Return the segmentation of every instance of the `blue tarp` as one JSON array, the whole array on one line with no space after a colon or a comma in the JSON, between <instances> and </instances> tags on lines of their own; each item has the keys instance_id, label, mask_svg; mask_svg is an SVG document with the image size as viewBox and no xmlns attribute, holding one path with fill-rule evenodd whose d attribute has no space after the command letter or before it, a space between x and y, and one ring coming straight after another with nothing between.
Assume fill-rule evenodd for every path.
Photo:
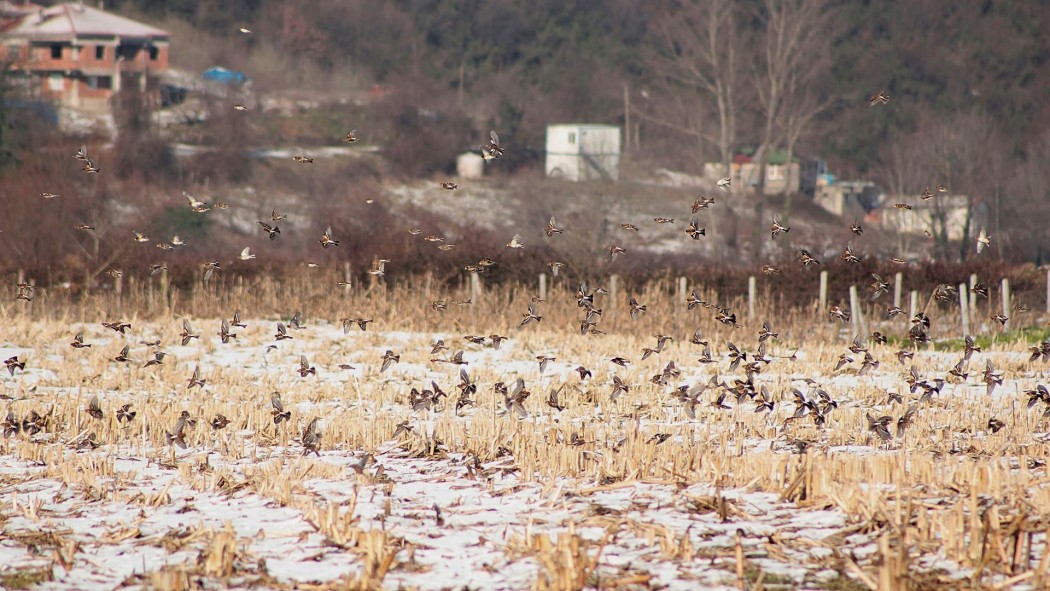
<instances>
[{"instance_id":1,"label":"blue tarp","mask_svg":"<svg viewBox=\"0 0 1050 591\"><path fill-rule=\"evenodd\" d=\"M235 84L239 85L246 82L247 78L243 73L216 66L205 70L201 77L207 80L217 82L224 84Z\"/></svg>"}]
</instances>

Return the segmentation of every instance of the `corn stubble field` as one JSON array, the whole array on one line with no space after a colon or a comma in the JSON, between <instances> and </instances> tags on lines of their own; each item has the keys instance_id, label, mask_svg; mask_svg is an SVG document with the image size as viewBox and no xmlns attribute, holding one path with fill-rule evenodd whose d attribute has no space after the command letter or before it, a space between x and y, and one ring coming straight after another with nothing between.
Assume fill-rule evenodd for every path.
<instances>
[{"instance_id":1,"label":"corn stubble field","mask_svg":"<svg viewBox=\"0 0 1050 591\"><path fill-rule=\"evenodd\" d=\"M835 370L855 335L817 309L782 311L761 300L750 319L739 301L700 291L704 299L735 307L741 327L719 324L712 309L692 308L667 284L655 282L636 292L595 296L600 334L580 334L575 284L555 282L545 302L532 303L532 286L492 286L474 297L466 290L430 293L428 280L326 289L339 279L320 271L294 281L209 286L161 300L138 289L77 299L39 289L33 302L5 300L0 355L26 363L3 372L5 435L0 441L0 587L10 589L214 588L309 589L1046 589L1050 498L1046 404L1025 394L1045 379L1046 363L1029 360L1029 343L1001 334L969 360L965 379L947 374L964 352L919 346L913 360L897 361L910 325L906 315L887 321L884 302L869 306L869 326L899 340L866 346L880 365L859 373L864 354ZM753 361L763 320L779 335L768 340L752 384L773 399L770 412L747 393L745 366ZM957 311L930 309L933 339L957 337ZM224 345L218 329L237 309L244 323ZM698 327L710 344L714 363L700 363L703 346L689 342ZM301 309L301 326L276 342L276 323L287 323ZM982 375L989 359L1004 380L990 392ZM641 359L660 334L673 337L662 350ZM728 342L749 354L731 370ZM1013 326L1045 324L1031 313L1010 320ZM342 327L342 318L371 319L366 329ZM518 326L531 302L542 320ZM131 324L124 335L100 325L117 320ZM648 308L632 321L629 296ZM793 387L811 401L797 413ZM168 353L161 363L143 367L158 349ZM278 415L271 400L276 391L288 415ZM887 422L889 434L873 429L869 417ZM187 387L197 365L204 385ZM899 430L897 421L914 405L911 421ZM387 350L400 359L381 372ZM908 384L912 365L920 378L914 391ZM79 330L87 347L69 346ZM126 343L129 361L114 361ZM530 396L515 395L518 378ZM508 337L496 349L491 334ZM439 338L449 350L431 351ZM553 357L541 371L538 356ZM485 336L478 345L462 337Z\"/></svg>"}]
</instances>

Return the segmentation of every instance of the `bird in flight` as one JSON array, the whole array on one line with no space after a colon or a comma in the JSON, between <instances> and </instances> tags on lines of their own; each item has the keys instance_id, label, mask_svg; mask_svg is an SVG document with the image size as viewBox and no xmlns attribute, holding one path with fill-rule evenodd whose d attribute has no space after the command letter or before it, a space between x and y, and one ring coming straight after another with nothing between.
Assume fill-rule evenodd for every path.
<instances>
[{"instance_id":1,"label":"bird in flight","mask_svg":"<svg viewBox=\"0 0 1050 591\"><path fill-rule=\"evenodd\" d=\"M499 144L499 138L496 132L493 129L490 133L490 141L481 146L481 155L485 161L497 159L501 157L504 153L504 149Z\"/></svg>"}]
</instances>

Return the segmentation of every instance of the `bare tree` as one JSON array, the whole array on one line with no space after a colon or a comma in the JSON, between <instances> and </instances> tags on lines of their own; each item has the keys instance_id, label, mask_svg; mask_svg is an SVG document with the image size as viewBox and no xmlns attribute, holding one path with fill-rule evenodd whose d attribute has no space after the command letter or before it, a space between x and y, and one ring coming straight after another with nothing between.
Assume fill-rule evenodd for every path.
<instances>
[{"instance_id":1,"label":"bare tree","mask_svg":"<svg viewBox=\"0 0 1050 591\"><path fill-rule=\"evenodd\" d=\"M644 109L639 114L644 118L660 125L683 131L699 140L702 147L711 146L718 150L720 160L728 175L736 142L739 83L737 61L740 49L736 2L732 0L678 0L652 24L657 48L647 58L659 88L670 102L670 108L659 112ZM717 118L717 129L707 123L712 117Z\"/></svg>"},{"instance_id":2,"label":"bare tree","mask_svg":"<svg viewBox=\"0 0 1050 591\"><path fill-rule=\"evenodd\" d=\"M921 212L901 211L900 215L921 215L923 224L933 239L934 258L946 259L951 256L951 237L956 224L960 238L958 260L965 260L971 252L971 238L975 233L975 215L981 205L994 205L1000 190L998 179L1008 164L1002 154L1005 150L993 124L985 117L974 114L961 114L948 119L938 119L890 145L883 158L883 176L893 194L917 196L928 190L931 194ZM955 213L961 211L961 217Z\"/></svg>"},{"instance_id":3,"label":"bare tree","mask_svg":"<svg viewBox=\"0 0 1050 591\"><path fill-rule=\"evenodd\" d=\"M764 0L764 8L758 16L764 24L761 39L755 44L760 53L753 75L762 122L761 142L755 156L757 179L756 183L759 193L763 192L769 153L777 141L778 121L792 147L815 116L828 106L825 101L813 94L811 87L818 78L830 71L830 61L827 57L829 36L834 10L827 0Z\"/></svg>"}]
</instances>

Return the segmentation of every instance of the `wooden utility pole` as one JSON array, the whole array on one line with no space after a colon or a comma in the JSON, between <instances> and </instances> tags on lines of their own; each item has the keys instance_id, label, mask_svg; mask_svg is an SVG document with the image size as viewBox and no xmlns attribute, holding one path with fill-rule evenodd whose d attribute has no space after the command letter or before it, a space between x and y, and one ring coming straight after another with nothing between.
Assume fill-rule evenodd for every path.
<instances>
[{"instance_id":1,"label":"wooden utility pole","mask_svg":"<svg viewBox=\"0 0 1050 591\"><path fill-rule=\"evenodd\" d=\"M631 128L630 105L629 85L625 84L624 87L624 100L625 138L623 151L626 152L630 150L631 142Z\"/></svg>"}]
</instances>

